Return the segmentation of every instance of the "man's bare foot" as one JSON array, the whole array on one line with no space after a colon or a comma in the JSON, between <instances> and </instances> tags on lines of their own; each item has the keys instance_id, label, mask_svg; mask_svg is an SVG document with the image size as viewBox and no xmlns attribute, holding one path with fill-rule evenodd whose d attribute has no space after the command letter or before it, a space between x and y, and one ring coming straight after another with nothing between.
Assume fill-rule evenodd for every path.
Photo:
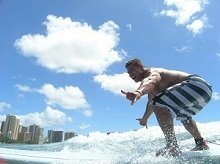
<instances>
[{"instance_id":1,"label":"man's bare foot","mask_svg":"<svg viewBox=\"0 0 220 164\"><path fill-rule=\"evenodd\" d=\"M210 147L206 144L198 146L197 146L190 150L193 151L197 151L208 150L209 148Z\"/></svg>"},{"instance_id":2,"label":"man's bare foot","mask_svg":"<svg viewBox=\"0 0 220 164\"><path fill-rule=\"evenodd\" d=\"M209 146L208 146L206 141L202 138L198 139L195 139L196 147L190 150L193 151L197 151L208 150L209 148Z\"/></svg>"},{"instance_id":3,"label":"man's bare foot","mask_svg":"<svg viewBox=\"0 0 220 164\"><path fill-rule=\"evenodd\" d=\"M166 147L159 149L156 154L156 156L161 156L165 155L166 152L168 148Z\"/></svg>"},{"instance_id":4,"label":"man's bare foot","mask_svg":"<svg viewBox=\"0 0 220 164\"><path fill-rule=\"evenodd\" d=\"M178 149L180 148L174 147L167 147L160 149L156 154L156 156L165 156L166 155L176 157L176 156L180 156L182 154L180 150Z\"/></svg>"}]
</instances>

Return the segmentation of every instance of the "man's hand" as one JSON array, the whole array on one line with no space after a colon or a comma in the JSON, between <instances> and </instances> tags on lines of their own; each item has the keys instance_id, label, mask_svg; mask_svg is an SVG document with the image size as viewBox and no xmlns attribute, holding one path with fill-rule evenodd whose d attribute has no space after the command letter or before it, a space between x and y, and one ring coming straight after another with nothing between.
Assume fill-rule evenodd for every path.
<instances>
[{"instance_id":1,"label":"man's hand","mask_svg":"<svg viewBox=\"0 0 220 164\"><path fill-rule=\"evenodd\" d=\"M135 120L139 121L139 124L143 126L147 126L145 127L148 128L147 124L147 120L142 118L138 118Z\"/></svg>"},{"instance_id":2,"label":"man's hand","mask_svg":"<svg viewBox=\"0 0 220 164\"><path fill-rule=\"evenodd\" d=\"M126 97L126 98L131 101L131 105L133 105L141 96L140 92L136 91L132 92L128 92L121 90L121 93L127 96Z\"/></svg>"}]
</instances>

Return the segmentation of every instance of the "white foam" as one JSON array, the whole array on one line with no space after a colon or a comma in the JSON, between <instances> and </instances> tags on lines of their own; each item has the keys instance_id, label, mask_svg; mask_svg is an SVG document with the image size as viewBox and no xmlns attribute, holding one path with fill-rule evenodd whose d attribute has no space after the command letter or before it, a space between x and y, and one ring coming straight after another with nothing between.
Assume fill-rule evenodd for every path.
<instances>
[{"instance_id":1,"label":"white foam","mask_svg":"<svg viewBox=\"0 0 220 164\"><path fill-rule=\"evenodd\" d=\"M4 148L0 145L0 159L24 161L30 162L53 163L121 163L125 162L130 163L158 163L175 163L176 158L171 158L161 157L155 158L156 151L165 145L163 134L158 126L153 126L148 129L142 128L135 131L131 131L122 133L117 132L108 134L97 132L90 133L88 136L79 136L64 142L52 144L34 145L29 146L28 150L18 150L18 147L10 146L10 149ZM220 145L214 144L209 144L211 149L207 151L197 152L189 152L190 149L194 147L194 140L186 131L183 126L175 126L178 141L181 149L189 159L186 160L190 161L192 157L201 156L206 156L212 160L212 157L219 158L220 162ZM199 128L205 138L213 143L220 143L220 122L213 122L211 123L198 123ZM45 150L40 152L39 148ZM26 144L23 148L28 148ZM19 145L20 149L23 146Z\"/></svg>"},{"instance_id":2,"label":"white foam","mask_svg":"<svg viewBox=\"0 0 220 164\"><path fill-rule=\"evenodd\" d=\"M67 163L83 161L86 163L87 162L92 162L96 161L101 162L110 162L114 158L114 154L106 154L87 152L73 152L75 153L70 152L66 153L68 152L63 153L61 152L52 152L38 151L34 151L20 150L10 149L0 148L0 158L7 160L13 160L29 162L51 163L57 163L55 162L63 163Z\"/></svg>"}]
</instances>

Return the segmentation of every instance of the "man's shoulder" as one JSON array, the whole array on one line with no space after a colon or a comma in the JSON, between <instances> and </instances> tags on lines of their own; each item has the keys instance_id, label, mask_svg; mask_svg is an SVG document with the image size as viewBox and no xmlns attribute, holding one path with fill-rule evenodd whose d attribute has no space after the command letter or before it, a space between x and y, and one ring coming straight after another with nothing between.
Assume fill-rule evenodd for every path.
<instances>
[{"instance_id":1,"label":"man's shoulder","mask_svg":"<svg viewBox=\"0 0 220 164\"><path fill-rule=\"evenodd\" d=\"M158 67L153 67L149 69L152 71L158 71L156 72L165 71L169 71L169 70L164 68Z\"/></svg>"},{"instance_id":2,"label":"man's shoulder","mask_svg":"<svg viewBox=\"0 0 220 164\"><path fill-rule=\"evenodd\" d=\"M159 75L166 73L170 72L169 71L168 69L162 68L157 67L157 69L155 66L153 69L152 67L150 71L152 75L153 74L161 74Z\"/></svg>"}]
</instances>

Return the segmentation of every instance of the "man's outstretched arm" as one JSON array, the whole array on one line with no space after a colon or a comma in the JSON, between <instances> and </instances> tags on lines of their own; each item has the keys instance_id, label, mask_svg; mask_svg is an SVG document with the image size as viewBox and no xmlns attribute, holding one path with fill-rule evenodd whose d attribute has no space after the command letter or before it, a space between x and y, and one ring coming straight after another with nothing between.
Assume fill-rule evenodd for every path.
<instances>
[{"instance_id":1,"label":"man's outstretched arm","mask_svg":"<svg viewBox=\"0 0 220 164\"><path fill-rule=\"evenodd\" d=\"M137 89L136 91L137 91L142 95L148 94L149 93L155 89L155 85L157 85L157 84L161 79L161 77L159 73L155 72L153 72L150 76L144 79L143 80L140 85Z\"/></svg>"},{"instance_id":2,"label":"man's outstretched arm","mask_svg":"<svg viewBox=\"0 0 220 164\"><path fill-rule=\"evenodd\" d=\"M147 122L148 118L152 115L153 111L153 109L151 105L150 104L150 100L151 98L150 97L152 96L148 95L148 102L146 106L146 109L142 118L135 119L138 120L140 125L145 126L146 126L147 129Z\"/></svg>"}]
</instances>

